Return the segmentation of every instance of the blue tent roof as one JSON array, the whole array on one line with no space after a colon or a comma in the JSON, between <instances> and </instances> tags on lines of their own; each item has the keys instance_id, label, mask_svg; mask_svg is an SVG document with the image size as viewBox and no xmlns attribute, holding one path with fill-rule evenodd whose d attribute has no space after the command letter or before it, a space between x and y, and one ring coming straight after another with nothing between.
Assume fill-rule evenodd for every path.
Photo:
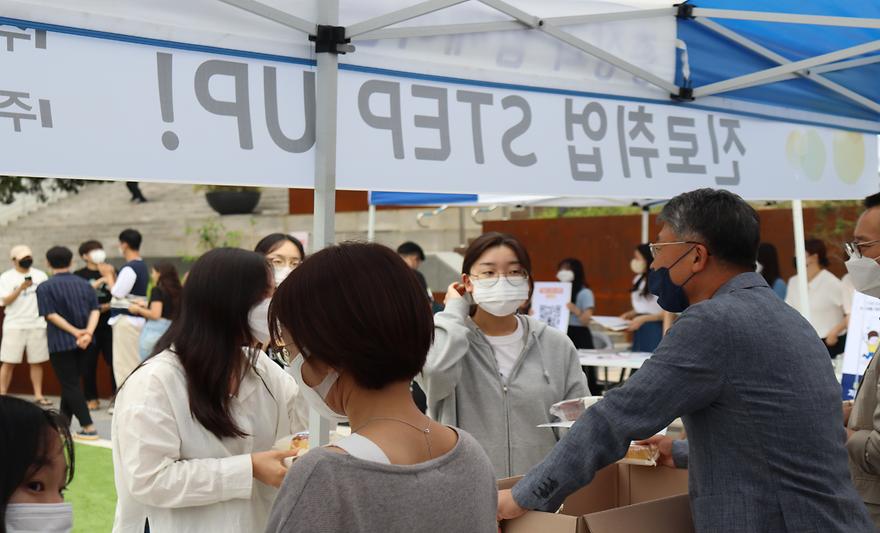
<instances>
[{"instance_id":1,"label":"blue tent roof","mask_svg":"<svg viewBox=\"0 0 880 533\"><path fill-rule=\"evenodd\" d=\"M457 203L475 203L478 199L478 195L464 194L445 194L423 193L397 192L384 192L374 191L370 193L370 205L388 205L401 206L414 205L419 206L452 204Z\"/></svg>"},{"instance_id":2,"label":"blue tent roof","mask_svg":"<svg viewBox=\"0 0 880 533\"><path fill-rule=\"evenodd\" d=\"M712 21L792 61L798 61L862 44L880 40L880 29L733 19L707 17ZM678 23L678 38L686 43L691 73L690 86L696 88L708 84L779 66L776 62L762 56L700 24L698 19L679 18ZM764 104L800 111L817 112L846 118L874 122L874 127L861 123L859 129L880 132L880 113L810 80L799 77L782 81L722 93L718 96L759 104ZM688 3L696 8L876 19L880 19L880 1L843 2L835 0L769 0L760 2L739 0L698 0ZM880 102L880 62L821 74L826 78L875 102ZM683 86L682 65L679 61L676 84ZM880 58L880 51L851 58L873 57Z\"/></svg>"}]
</instances>

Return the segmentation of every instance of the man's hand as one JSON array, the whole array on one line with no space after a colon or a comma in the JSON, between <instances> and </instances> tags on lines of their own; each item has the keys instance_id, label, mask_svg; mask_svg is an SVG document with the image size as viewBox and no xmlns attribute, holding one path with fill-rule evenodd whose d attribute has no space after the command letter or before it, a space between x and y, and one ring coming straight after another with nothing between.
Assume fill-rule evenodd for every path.
<instances>
[{"instance_id":1,"label":"man's hand","mask_svg":"<svg viewBox=\"0 0 880 533\"><path fill-rule=\"evenodd\" d=\"M636 442L636 444L645 445L656 445L658 448L660 453L659 462L664 466L672 468L676 468L672 453L672 444L675 439L662 435L656 435L648 439Z\"/></svg>"},{"instance_id":2,"label":"man's hand","mask_svg":"<svg viewBox=\"0 0 880 533\"><path fill-rule=\"evenodd\" d=\"M284 464L284 458L297 456L298 450L279 451L275 450L268 451L251 454L252 461L253 477L259 481L276 488L280 487L287 472L287 468Z\"/></svg>"},{"instance_id":3,"label":"man's hand","mask_svg":"<svg viewBox=\"0 0 880 533\"><path fill-rule=\"evenodd\" d=\"M23 283L18 287L18 291L21 292L33 286L34 284L33 280L31 279L25 279Z\"/></svg>"},{"instance_id":4,"label":"man's hand","mask_svg":"<svg viewBox=\"0 0 880 533\"><path fill-rule=\"evenodd\" d=\"M513 498L511 490L500 490L498 496L497 521L519 518L528 511L519 506Z\"/></svg>"},{"instance_id":5,"label":"man's hand","mask_svg":"<svg viewBox=\"0 0 880 533\"><path fill-rule=\"evenodd\" d=\"M76 343L77 347L84 350L88 348L91 343L93 337L92 334L87 331L83 331L81 335L77 336Z\"/></svg>"}]
</instances>

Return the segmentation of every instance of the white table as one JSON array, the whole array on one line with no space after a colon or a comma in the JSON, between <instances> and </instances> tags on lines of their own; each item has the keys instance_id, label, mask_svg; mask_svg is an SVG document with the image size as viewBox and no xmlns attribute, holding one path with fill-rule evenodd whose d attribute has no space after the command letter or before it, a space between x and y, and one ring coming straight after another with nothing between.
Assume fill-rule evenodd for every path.
<instances>
[{"instance_id":1,"label":"white table","mask_svg":"<svg viewBox=\"0 0 880 533\"><path fill-rule=\"evenodd\" d=\"M651 357L652 353L638 352L624 352L601 350L579 350L578 353L581 366L600 367L608 368L609 367L629 369L638 369Z\"/></svg>"}]
</instances>

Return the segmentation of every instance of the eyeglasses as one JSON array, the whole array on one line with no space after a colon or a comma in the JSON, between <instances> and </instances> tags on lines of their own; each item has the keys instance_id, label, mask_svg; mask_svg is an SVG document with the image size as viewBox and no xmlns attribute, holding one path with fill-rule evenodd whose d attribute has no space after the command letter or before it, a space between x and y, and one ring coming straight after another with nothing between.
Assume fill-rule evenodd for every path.
<instances>
[{"instance_id":1,"label":"eyeglasses","mask_svg":"<svg viewBox=\"0 0 880 533\"><path fill-rule=\"evenodd\" d=\"M279 256L275 256L273 257L269 257L269 262L273 267L282 268L288 265L291 269L295 269L302 264L302 260L298 258L286 258Z\"/></svg>"},{"instance_id":2,"label":"eyeglasses","mask_svg":"<svg viewBox=\"0 0 880 533\"><path fill-rule=\"evenodd\" d=\"M652 243L648 244L652 256L656 257L661 250L665 246L686 244L701 245L705 246L705 244L700 242L694 241L676 241L674 242Z\"/></svg>"},{"instance_id":3,"label":"eyeglasses","mask_svg":"<svg viewBox=\"0 0 880 533\"><path fill-rule=\"evenodd\" d=\"M487 288L494 287L503 276L506 279L507 283L514 287L518 287L528 283L529 275L525 269L515 269L503 274L489 270L474 274L469 275L470 279L479 281L481 285Z\"/></svg>"},{"instance_id":4,"label":"eyeglasses","mask_svg":"<svg viewBox=\"0 0 880 533\"><path fill-rule=\"evenodd\" d=\"M844 243L844 249L847 254L849 258L859 258L863 256L862 247L870 247L880 243L880 240L872 240L863 242L853 241Z\"/></svg>"}]
</instances>

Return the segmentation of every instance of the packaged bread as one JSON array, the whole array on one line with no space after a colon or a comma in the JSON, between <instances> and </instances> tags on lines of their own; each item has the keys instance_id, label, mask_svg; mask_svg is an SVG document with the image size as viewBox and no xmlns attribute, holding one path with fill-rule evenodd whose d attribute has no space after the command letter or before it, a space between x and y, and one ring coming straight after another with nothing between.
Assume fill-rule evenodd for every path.
<instances>
[{"instance_id":1,"label":"packaged bread","mask_svg":"<svg viewBox=\"0 0 880 533\"><path fill-rule=\"evenodd\" d=\"M600 400L602 396L589 396L580 398L562 401L552 405L550 409L550 414L555 417L564 422L574 422L590 407Z\"/></svg>"},{"instance_id":2,"label":"packaged bread","mask_svg":"<svg viewBox=\"0 0 880 533\"><path fill-rule=\"evenodd\" d=\"M659 448L655 445L644 445L632 443L629 448L625 457L620 462L625 464L629 464L647 466L656 466L660 455Z\"/></svg>"},{"instance_id":3,"label":"packaged bread","mask_svg":"<svg viewBox=\"0 0 880 533\"><path fill-rule=\"evenodd\" d=\"M294 435L290 441L290 450L296 450L297 452L296 457L300 457L309 451L309 432L301 432Z\"/></svg>"}]
</instances>

